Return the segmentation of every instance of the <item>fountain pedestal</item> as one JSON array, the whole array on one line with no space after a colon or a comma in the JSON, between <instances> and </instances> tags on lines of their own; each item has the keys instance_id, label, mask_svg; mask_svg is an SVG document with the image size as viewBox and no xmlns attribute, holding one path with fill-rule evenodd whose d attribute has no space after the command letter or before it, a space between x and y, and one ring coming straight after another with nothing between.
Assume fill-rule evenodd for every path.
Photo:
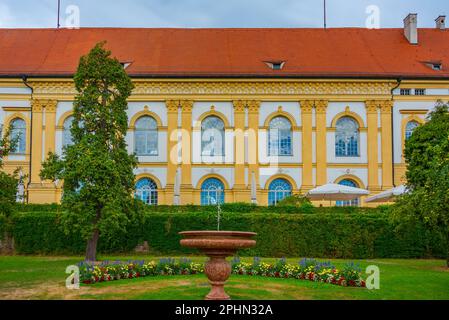
<instances>
[{"instance_id":1,"label":"fountain pedestal","mask_svg":"<svg viewBox=\"0 0 449 320\"><path fill-rule=\"evenodd\" d=\"M234 256L238 250L252 247L256 245L256 241L252 239L257 234L250 232L218 231L190 231L179 233L185 238L181 240L181 246L198 249L210 258L205 265L205 273L212 287L210 293L206 296L206 300L230 300L224 289L224 285L231 274L231 267L230 263L226 261L226 257Z\"/></svg>"}]
</instances>

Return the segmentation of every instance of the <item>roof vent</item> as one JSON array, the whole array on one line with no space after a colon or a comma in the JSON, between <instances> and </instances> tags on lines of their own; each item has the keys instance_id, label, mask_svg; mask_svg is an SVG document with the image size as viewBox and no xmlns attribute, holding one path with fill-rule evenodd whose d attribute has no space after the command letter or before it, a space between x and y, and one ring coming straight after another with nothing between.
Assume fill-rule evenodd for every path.
<instances>
[{"instance_id":1,"label":"roof vent","mask_svg":"<svg viewBox=\"0 0 449 320\"><path fill-rule=\"evenodd\" d=\"M285 64L285 61L264 61L267 66L273 70L282 70Z\"/></svg>"},{"instance_id":2,"label":"roof vent","mask_svg":"<svg viewBox=\"0 0 449 320\"><path fill-rule=\"evenodd\" d=\"M417 18L417 14L412 14L411 12L404 20L404 33L410 44L418 44L418 39Z\"/></svg>"},{"instance_id":3,"label":"roof vent","mask_svg":"<svg viewBox=\"0 0 449 320\"><path fill-rule=\"evenodd\" d=\"M436 28L441 30L445 30L445 18L447 17L442 15L440 16L435 20L436 22Z\"/></svg>"}]
</instances>

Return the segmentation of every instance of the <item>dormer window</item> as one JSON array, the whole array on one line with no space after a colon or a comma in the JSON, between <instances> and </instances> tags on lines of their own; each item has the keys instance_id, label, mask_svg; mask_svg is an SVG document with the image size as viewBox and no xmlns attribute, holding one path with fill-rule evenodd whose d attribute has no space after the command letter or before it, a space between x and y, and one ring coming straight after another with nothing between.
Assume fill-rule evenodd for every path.
<instances>
[{"instance_id":1,"label":"dormer window","mask_svg":"<svg viewBox=\"0 0 449 320\"><path fill-rule=\"evenodd\" d=\"M131 62L120 62L120 63L125 70L133 63Z\"/></svg>"},{"instance_id":2,"label":"dormer window","mask_svg":"<svg viewBox=\"0 0 449 320\"><path fill-rule=\"evenodd\" d=\"M442 70L442 64L432 64L432 69L435 70L439 71Z\"/></svg>"},{"instance_id":3,"label":"dormer window","mask_svg":"<svg viewBox=\"0 0 449 320\"><path fill-rule=\"evenodd\" d=\"M285 61L265 61L265 64L270 68L273 70L282 70L285 64Z\"/></svg>"},{"instance_id":4,"label":"dormer window","mask_svg":"<svg viewBox=\"0 0 449 320\"><path fill-rule=\"evenodd\" d=\"M441 71L443 69L442 64L442 62L440 61L425 61L424 63L430 68L431 68L436 71Z\"/></svg>"}]
</instances>

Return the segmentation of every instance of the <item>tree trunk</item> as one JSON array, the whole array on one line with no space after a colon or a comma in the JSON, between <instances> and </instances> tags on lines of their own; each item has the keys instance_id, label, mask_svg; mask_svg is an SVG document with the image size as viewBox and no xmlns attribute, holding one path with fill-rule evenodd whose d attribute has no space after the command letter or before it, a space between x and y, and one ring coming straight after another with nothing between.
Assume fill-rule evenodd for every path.
<instances>
[{"instance_id":1,"label":"tree trunk","mask_svg":"<svg viewBox=\"0 0 449 320\"><path fill-rule=\"evenodd\" d=\"M97 229L95 229L93 233L91 238L90 238L87 243L86 254L85 260L91 262L95 262L96 260L97 245L99 237L99 230Z\"/></svg>"},{"instance_id":2,"label":"tree trunk","mask_svg":"<svg viewBox=\"0 0 449 320\"><path fill-rule=\"evenodd\" d=\"M446 251L447 249L446 262L448 269L449 267L449 232L447 235L447 247Z\"/></svg>"}]
</instances>

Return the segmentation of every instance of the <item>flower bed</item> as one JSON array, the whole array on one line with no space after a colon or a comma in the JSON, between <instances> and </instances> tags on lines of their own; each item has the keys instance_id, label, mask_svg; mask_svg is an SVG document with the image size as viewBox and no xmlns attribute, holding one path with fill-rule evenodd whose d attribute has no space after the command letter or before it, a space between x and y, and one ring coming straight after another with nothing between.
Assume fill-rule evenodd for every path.
<instances>
[{"instance_id":1,"label":"flower bed","mask_svg":"<svg viewBox=\"0 0 449 320\"><path fill-rule=\"evenodd\" d=\"M239 275L257 276L296 279L327 283L341 286L360 287L365 287L365 282L361 275L361 270L359 266L353 263L344 264L343 268L339 269L334 266L329 262L321 262L314 259L302 259L297 265L287 264L285 259L281 259L274 264L269 264L262 262L257 256L252 263L241 262L239 258L234 258L232 262L232 273ZM87 284L124 279L131 279L150 276L185 275L199 274L204 273L204 267L202 264L194 263L191 260L183 258L178 261L170 258L160 259L159 264L153 261L146 263L143 260L122 262L118 261L113 262L105 261L98 265L93 265L88 263L82 262L78 264L80 271L80 282Z\"/></svg>"},{"instance_id":2,"label":"flower bed","mask_svg":"<svg viewBox=\"0 0 449 320\"><path fill-rule=\"evenodd\" d=\"M233 274L282 278L291 278L303 280L307 280L317 282L323 282L340 286L361 287L365 287L366 283L362 276L360 267L353 263L347 263L340 270L329 262L321 262L314 259L303 259L296 265L287 264L285 259L281 259L274 264L269 264L262 262L256 257L253 263L240 262L239 258L234 258L232 265L232 270Z\"/></svg>"},{"instance_id":3,"label":"flower bed","mask_svg":"<svg viewBox=\"0 0 449 320\"><path fill-rule=\"evenodd\" d=\"M177 263L174 259L169 258L165 259L161 259L158 264L153 261L146 263L142 260L130 261L125 262L117 261L113 262L105 261L98 265L94 265L84 262L79 263L78 265L80 269L80 282L87 284L125 279L131 279L150 276L167 275L186 275L203 273L204 269L202 264L194 263L187 259L180 259Z\"/></svg>"}]
</instances>

